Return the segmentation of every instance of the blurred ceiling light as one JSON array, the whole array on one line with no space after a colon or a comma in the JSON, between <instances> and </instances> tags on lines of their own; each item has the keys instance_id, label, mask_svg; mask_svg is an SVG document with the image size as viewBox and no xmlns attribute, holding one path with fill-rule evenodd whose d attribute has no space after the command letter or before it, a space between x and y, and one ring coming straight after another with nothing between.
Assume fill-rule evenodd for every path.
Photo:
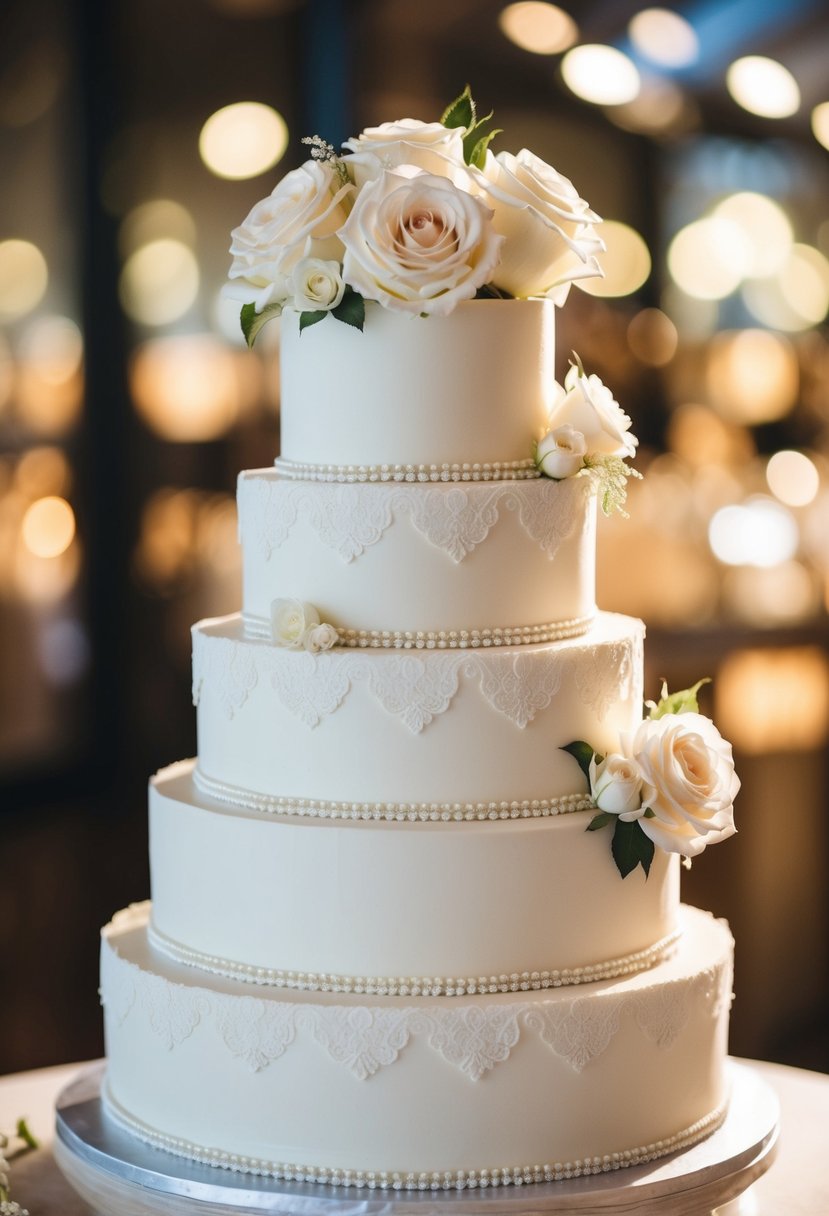
<instances>
[{"instance_id":1,"label":"blurred ceiling light","mask_svg":"<svg viewBox=\"0 0 829 1216\"><path fill-rule=\"evenodd\" d=\"M652 367L661 367L670 362L676 352L678 344L678 332L676 327L667 315L658 308L646 308L637 313L630 321L627 331L628 344L633 353L640 362Z\"/></svg>"},{"instance_id":2,"label":"blurred ceiling light","mask_svg":"<svg viewBox=\"0 0 829 1216\"><path fill-rule=\"evenodd\" d=\"M212 440L224 434L236 422L240 408L240 392L234 354L226 349L220 340L201 334L155 339L142 345L133 357L129 375L131 394L137 410L149 426L162 438L174 442L198 442Z\"/></svg>"},{"instance_id":3,"label":"blurred ceiling light","mask_svg":"<svg viewBox=\"0 0 829 1216\"><path fill-rule=\"evenodd\" d=\"M742 228L732 220L717 216L710 216L691 223L678 232L669 245L667 257L669 271L680 288L689 295L703 299L721 299L731 294L739 285L751 263L751 245Z\"/></svg>"},{"instance_id":4,"label":"blurred ceiling light","mask_svg":"<svg viewBox=\"0 0 829 1216\"><path fill-rule=\"evenodd\" d=\"M788 69L775 60L761 56L747 56L732 62L726 72L726 82L728 90L735 102L750 113L766 118L784 118L796 113L800 105L800 91L795 79Z\"/></svg>"},{"instance_id":5,"label":"blurred ceiling light","mask_svg":"<svg viewBox=\"0 0 829 1216\"><path fill-rule=\"evenodd\" d=\"M668 68L680 68L688 66L696 60L699 50L699 41L691 24L677 12L663 8L643 9L631 19L628 29L631 40L638 52L654 62Z\"/></svg>"},{"instance_id":6,"label":"blurred ceiling light","mask_svg":"<svg viewBox=\"0 0 829 1216\"><path fill-rule=\"evenodd\" d=\"M39 557L24 544L19 547L15 555L13 580L16 593L27 602L45 605L57 603L71 591L77 580L80 571L81 549L76 538L66 550L55 557Z\"/></svg>"},{"instance_id":7,"label":"blurred ceiling light","mask_svg":"<svg viewBox=\"0 0 829 1216\"><path fill-rule=\"evenodd\" d=\"M709 407L701 404L687 403L676 408L670 416L667 438L669 448L694 469L709 469L718 466L727 466L734 462L737 446L731 427Z\"/></svg>"},{"instance_id":8,"label":"blurred ceiling light","mask_svg":"<svg viewBox=\"0 0 829 1216\"><path fill-rule=\"evenodd\" d=\"M564 56L561 65L562 75L566 84L574 94L583 100L601 105L618 105L631 102L640 91L640 77L635 65L624 53L613 47L600 44L586 44L575 47Z\"/></svg>"},{"instance_id":9,"label":"blurred ceiling light","mask_svg":"<svg viewBox=\"0 0 829 1216\"><path fill-rule=\"evenodd\" d=\"M758 320L772 328L793 333L800 332L821 323L829 310L829 262L819 250L803 244L796 244L791 247L786 261L774 277L750 280L743 285L742 294L747 307Z\"/></svg>"},{"instance_id":10,"label":"blurred ceiling light","mask_svg":"<svg viewBox=\"0 0 829 1216\"><path fill-rule=\"evenodd\" d=\"M36 364L43 380L50 384L61 385L72 379L80 371L83 358L83 339L80 328L71 318L55 314L41 317L31 322L23 333L19 346L19 355L24 362Z\"/></svg>"},{"instance_id":11,"label":"blurred ceiling light","mask_svg":"<svg viewBox=\"0 0 829 1216\"><path fill-rule=\"evenodd\" d=\"M747 329L738 331L725 331L716 335L710 344L707 357L706 383L711 402L724 417L744 425L757 425L783 418L796 403L799 386L799 372L797 356L790 341L782 336L758 329Z\"/></svg>"},{"instance_id":12,"label":"blurred ceiling light","mask_svg":"<svg viewBox=\"0 0 829 1216\"><path fill-rule=\"evenodd\" d=\"M170 199L155 199L141 204L129 211L120 224L118 235L119 251L123 260L149 242L168 237L192 248L196 243L196 226L192 214L182 205Z\"/></svg>"},{"instance_id":13,"label":"blurred ceiling light","mask_svg":"<svg viewBox=\"0 0 829 1216\"><path fill-rule=\"evenodd\" d=\"M187 312L197 297L199 286L199 270L197 261L191 250L180 241L166 238L152 241L132 253L123 267L119 282L119 295L124 310L133 321L149 326L165 325L177 320Z\"/></svg>"},{"instance_id":14,"label":"blurred ceiling light","mask_svg":"<svg viewBox=\"0 0 829 1216\"><path fill-rule=\"evenodd\" d=\"M66 457L60 449L54 446L38 446L30 449L22 455L15 468L15 485L29 499L41 498L50 495L64 494L71 485L71 470Z\"/></svg>"},{"instance_id":15,"label":"blurred ceiling light","mask_svg":"<svg viewBox=\"0 0 829 1216\"><path fill-rule=\"evenodd\" d=\"M537 54L550 55L560 53L570 48L576 41L578 34L577 26L571 17L558 6L538 0L526 0L526 2L512 3L502 10L498 19L500 29L511 41L524 50Z\"/></svg>"},{"instance_id":16,"label":"blurred ceiling light","mask_svg":"<svg viewBox=\"0 0 829 1216\"><path fill-rule=\"evenodd\" d=\"M675 82L658 76L646 76L641 79L639 93L631 101L609 108L608 115L615 124L625 130L655 136L676 134L693 128L699 117L693 103Z\"/></svg>"},{"instance_id":17,"label":"blurred ceiling light","mask_svg":"<svg viewBox=\"0 0 829 1216\"><path fill-rule=\"evenodd\" d=\"M211 115L203 125L199 138L199 152L204 163L215 175L227 179L237 180L255 177L272 168L283 156L288 144L288 128L281 115L271 107L258 102L239 102L224 107Z\"/></svg>"},{"instance_id":18,"label":"blurred ceiling light","mask_svg":"<svg viewBox=\"0 0 829 1216\"><path fill-rule=\"evenodd\" d=\"M652 262L648 248L642 236L628 225L617 221L605 220L601 226L601 235L607 246L601 260L604 276L579 281L579 287L588 294L599 297L620 297L630 295L641 287L650 275Z\"/></svg>"},{"instance_id":19,"label":"blurred ceiling light","mask_svg":"<svg viewBox=\"0 0 829 1216\"><path fill-rule=\"evenodd\" d=\"M77 324L66 316L50 315L33 320L22 334L19 346L19 365L16 389L16 410L18 418L34 433L46 436L63 433L78 420L82 408L84 387L83 364L83 338Z\"/></svg>"},{"instance_id":20,"label":"blurred ceiling light","mask_svg":"<svg viewBox=\"0 0 829 1216\"><path fill-rule=\"evenodd\" d=\"M709 338L716 330L719 318L719 306L716 300L702 299L686 294L675 282L668 282L660 294L660 302L663 310L683 335L683 340L699 340Z\"/></svg>"},{"instance_id":21,"label":"blurred ceiling light","mask_svg":"<svg viewBox=\"0 0 829 1216\"><path fill-rule=\"evenodd\" d=\"M784 210L770 198L754 192L740 192L728 196L715 207L713 214L736 224L742 231L750 247L750 256L745 274L752 277L765 277L779 271L792 247L793 235L791 224Z\"/></svg>"},{"instance_id":22,"label":"blurred ceiling light","mask_svg":"<svg viewBox=\"0 0 829 1216\"><path fill-rule=\"evenodd\" d=\"M48 283L48 270L46 260L38 247L28 241L13 239L0 242L0 321L8 321L24 315L33 310L44 296Z\"/></svg>"},{"instance_id":23,"label":"blurred ceiling light","mask_svg":"<svg viewBox=\"0 0 829 1216\"><path fill-rule=\"evenodd\" d=\"M66 500L58 496L46 496L35 501L27 510L22 520L21 529L22 538L27 548L33 555L43 558L56 558L67 550L75 535L75 518L71 507Z\"/></svg>"},{"instance_id":24,"label":"blurred ceiling light","mask_svg":"<svg viewBox=\"0 0 829 1216\"><path fill-rule=\"evenodd\" d=\"M745 503L726 506L715 513L710 522L708 535L710 548L718 560L728 565L746 565L764 568L776 566L793 558L798 549L799 535L795 520L784 506L768 497L757 495L748 499Z\"/></svg>"},{"instance_id":25,"label":"blurred ceiling light","mask_svg":"<svg viewBox=\"0 0 829 1216\"><path fill-rule=\"evenodd\" d=\"M789 506L796 507L806 506L816 498L820 485L820 479L817 467L811 459L803 453L791 450L783 450L773 454L766 467L766 479L770 490L780 501Z\"/></svg>"},{"instance_id":26,"label":"blurred ceiling light","mask_svg":"<svg viewBox=\"0 0 829 1216\"><path fill-rule=\"evenodd\" d=\"M829 101L818 104L813 109L811 115L811 129L817 141L824 147L829 149Z\"/></svg>"},{"instance_id":27,"label":"blurred ceiling light","mask_svg":"<svg viewBox=\"0 0 829 1216\"><path fill-rule=\"evenodd\" d=\"M824 747L829 733L829 660L824 652L816 646L731 651L718 670L715 686L715 716L724 735L741 751L752 754L813 750Z\"/></svg>"}]
</instances>

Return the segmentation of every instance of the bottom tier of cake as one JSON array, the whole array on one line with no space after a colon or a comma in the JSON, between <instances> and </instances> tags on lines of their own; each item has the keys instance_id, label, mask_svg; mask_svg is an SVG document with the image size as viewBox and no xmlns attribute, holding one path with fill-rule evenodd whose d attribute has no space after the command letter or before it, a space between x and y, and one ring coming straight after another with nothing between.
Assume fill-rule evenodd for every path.
<instances>
[{"instance_id":1,"label":"bottom tier of cake","mask_svg":"<svg viewBox=\"0 0 829 1216\"><path fill-rule=\"evenodd\" d=\"M277 990L217 978L156 955L147 940L148 904L123 911L103 933L101 986L108 1055L106 1102L111 1115L147 1141L172 1152L229 1169L348 1185L442 1188L549 1180L633 1165L687 1146L717 1127L727 1106L725 1064L733 943L726 925L697 910L683 907L681 946L672 958L637 976L571 988L460 997L408 998Z\"/></svg>"}]
</instances>

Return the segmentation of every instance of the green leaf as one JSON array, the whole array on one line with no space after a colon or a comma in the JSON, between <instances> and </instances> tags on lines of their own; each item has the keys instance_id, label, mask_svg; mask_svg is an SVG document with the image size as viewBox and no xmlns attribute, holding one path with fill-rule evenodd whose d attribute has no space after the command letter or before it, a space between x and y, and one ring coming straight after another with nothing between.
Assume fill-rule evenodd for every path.
<instances>
[{"instance_id":1,"label":"green leaf","mask_svg":"<svg viewBox=\"0 0 829 1216\"><path fill-rule=\"evenodd\" d=\"M17 1137L23 1141L29 1149L37 1149L39 1146L39 1142L31 1132L25 1119L21 1118L17 1120L16 1133Z\"/></svg>"},{"instance_id":2,"label":"green leaf","mask_svg":"<svg viewBox=\"0 0 829 1216\"><path fill-rule=\"evenodd\" d=\"M580 378L585 378L586 375L581 358L576 351L571 351L571 366L576 367Z\"/></svg>"},{"instance_id":3,"label":"green leaf","mask_svg":"<svg viewBox=\"0 0 829 1216\"><path fill-rule=\"evenodd\" d=\"M446 109L441 117L440 122L448 128L462 127L468 129L475 124L476 107L471 95L470 86L467 84L462 92Z\"/></svg>"},{"instance_id":4,"label":"green leaf","mask_svg":"<svg viewBox=\"0 0 829 1216\"><path fill-rule=\"evenodd\" d=\"M365 302L363 297L356 291L350 287L346 287L342 300L332 311L332 315L338 320L353 326L362 332L365 320Z\"/></svg>"},{"instance_id":5,"label":"green leaf","mask_svg":"<svg viewBox=\"0 0 829 1216\"><path fill-rule=\"evenodd\" d=\"M507 300L516 298L512 294L491 284L485 284L477 289L475 299L503 299Z\"/></svg>"},{"instance_id":6,"label":"green leaf","mask_svg":"<svg viewBox=\"0 0 829 1216\"><path fill-rule=\"evenodd\" d=\"M693 687L670 694L668 693L666 684L663 680L662 695L658 703L649 702L650 711L649 719L658 719L668 714L678 714L686 712L699 712L698 691L704 685L711 682L710 677L703 677Z\"/></svg>"},{"instance_id":7,"label":"green leaf","mask_svg":"<svg viewBox=\"0 0 829 1216\"><path fill-rule=\"evenodd\" d=\"M560 748L574 757L589 783L589 770L590 762L595 753L593 748L587 743L583 741L575 741Z\"/></svg>"},{"instance_id":8,"label":"green leaf","mask_svg":"<svg viewBox=\"0 0 829 1216\"><path fill-rule=\"evenodd\" d=\"M311 310L301 312L299 316L299 329L300 333L311 326L320 323L328 314L328 310Z\"/></svg>"},{"instance_id":9,"label":"green leaf","mask_svg":"<svg viewBox=\"0 0 829 1216\"><path fill-rule=\"evenodd\" d=\"M616 821L617 816L608 812L601 812L594 816L586 830L591 831L599 830L607 826Z\"/></svg>"},{"instance_id":10,"label":"green leaf","mask_svg":"<svg viewBox=\"0 0 829 1216\"><path fill-rule=\"evenodd\" d=\"M503 129L496 128L479 138L474 143L469 154L466 153L468 136L464 141L465 156L467 163L480 169L484 168L487 149L492 140L499 134L501 134ZM477 131L477 125L474 131Z\"/></svg>"},{"instance_id":11,"label":"green leaf","mask_svg":"<svg viewBox=\"0 0 829 1216\"><path fill-rule=\"evenodd\" d=\"M256 311L253 303L243 305L240 315L240 322L242 331L249 348L252 348L256 337L265 323L272 318L281 314L282 308L278 303L266 306L260 314Z\"/></svg>"},{"instance_id":12,"label":"green leaf","mask_svg":"<svg viewBox=\"0 0 829 1216\"><path fill-rule=\"evenodd\" d=\"M611 851L620 874L624 878L641 864L647 877L655 850L654 843L642 830L638 822L625 822L618 818L612 842Z\"/></svg>"}]
</instances>

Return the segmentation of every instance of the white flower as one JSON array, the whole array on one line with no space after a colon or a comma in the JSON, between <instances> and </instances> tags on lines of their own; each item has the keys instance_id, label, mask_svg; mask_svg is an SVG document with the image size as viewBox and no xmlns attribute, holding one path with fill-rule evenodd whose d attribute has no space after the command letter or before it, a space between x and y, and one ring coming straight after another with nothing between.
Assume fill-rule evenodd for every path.
<instances>
[{"instance_id":1,"label":"white flower","mask_svg":"<svg viewBox=\"0 0 829 1216\"><path fill-rule=\"evenodd\" d=\"M301 649L304 645L306 631L320 624L319 614L313 605L291 598L279 598L272 601L271 612L273 641L278 646L290 649Z\"/></svg>"},{"instance_id":2,"label":"white flower","mask_svg":"<svg viewBox=\"0 0 829 1216\"><path fill-rule=\"evenodd\" d=\"M537 444L535 463L544 475L555 480L560 480L572 476L582 468L587 447L583 434L567 423L549 432Z\"/></svg>"},{"instance_id":3,"label":"white flower","mask_svg":"<svg viewBox=\"0 0 829 1216\"><path fill-rule=\"evenodd\" d=\"M609 455L623 457L633 457L639 440L630 433L631 421L615 400L611 392L596 375L585 376L580 374L578 367L572 366L565 379L564 387L556 384L556 396L549 415L548 424L551 431L568 424L581 433L585 439L587 455Z\"/></svg>"},{"instance_id":4,"label":"white flower","mask_svg":"<svg viewBox=\"0 0 829 1216\"><path fill-rule=\"evenodd\" d=\"M255 205L243 223L232 232L231 252L233 260L224 294L245 304L254 303L257 314L271 304L283 305L291 294L291 277L298 260L305 258L340 260L343 248L337 234L346 217L346 198L354 190L350 184L342 185L329 163L310 160L282 178L270 195Z\"/></svg>"},{"instance_id":5,"label":"white flower","mask_svg":"<svg viewBox=\"0 0 829 1216\"><path fill-rule=\"evenodd\" d=\"M303 639L304 649L315 654L329 649L336 645L339 639L339 634L335 627L327 623L310 626L305 632Z\"/></svg>"},{"instance_id":6,"label":"white flower","mask_svg":"<svg viewBox=\"0 0 829 1216\"><path fill-rule=\"evenodd\" d=\"M594 753L589 766L589 775L591 794L597 808L605 812L616 814L622 819L627 821L638 818L644 812L641 805L642 773L636 760L617 753L608 756L598 765Z\"/></svg>"},{"instance_id":7,"label":"white flower","mask_svg":"<svg viewBox=\"0 0 829 1216\"><path fill-rule=\"evenodd\" d=\"M451 180L407 168L386 171L362 189L341 234L345 249L343 279L366 299L375 300L391 310L420 314L448 315L461 300L472 298L479 287L490 281L498 259L502 239L493 231L489 209L477 198L458 188Z\"/></svg>"},{"instance_id":8,"label":"white flower","mask_svg":"<svg viewBox=\"0 0 829 1216\"><path fill-rule=\"evenodd\" d=\"M428 123L411 119L405 119L365 129L361 134L346 141L343 146L354 153L343 161L359 189L384 171L407 163L439 176L449 176L451 167L464 165L463 132L462 128L448 128L437 122Z\"/></svg>"},{"instance_id":9,"label":"white flower","mask_svg":"<svg viewBox=\"0 0 829 1216\"><path fill-rule=\"evenodd\" d=\"M345 288L339 263L335 261L326 261L316 258L302 258L294 268L291 276L292 286L292 306L298 311L317 311L334 309L341 302Z\"/></svg>"},{"instance_id":10,"label":"white flower","mask_svg":"<svg viewBox=\"0 0 829 1216\"><path fill-rule=\"evenodd\" d=\"M642 807L654 814L639 819L640 828L657 845L666 851L679 853L686 857L697 856L709 843L715 843L734 834L733 803L741 784L734 770L731 745L723 739L710 719L692 711L644 720L632 738L622 740L624 754L635 759L642 773Z\"/></svg>"},{"instance_id":11,"label":"white flower","mask_svg":"<svg viewBox=\"0 0 829 1216\"><path fill-rule=\"evenodd\" d=\"M504 151L495 156L488 150L483 170L470 170L480 194L493 210L495 230L506 237L499 266L493 280L495 286L517 297L548 296L558 305L565 303L571 280L601 275L595 255L605 248L592 225L601 221L580 197L570 181L527 149L522 149L516 156Z\"/></svg>"}]
</instances>

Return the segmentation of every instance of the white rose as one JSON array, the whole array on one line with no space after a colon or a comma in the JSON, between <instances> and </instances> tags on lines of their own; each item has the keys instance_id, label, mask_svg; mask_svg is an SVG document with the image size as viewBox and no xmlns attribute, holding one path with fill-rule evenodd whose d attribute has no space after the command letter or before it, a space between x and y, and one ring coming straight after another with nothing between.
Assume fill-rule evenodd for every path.
<instances>
[{"instance_id":1,"label":"white rose","mask_svg":"<svg viewBox=\"0 0 829 1216\"><path fill-rule=\"evenodd\" d=\"M336 645L339 639L338 630L330 624L325 623L312 626L306 630L303 640L304 649L315 654L329 649Z\"/></svg>"},{"instance_id":2,"label":"white rose","mask_svg":"<svg viewBox=\"0 0 829 1216\"><path fill-rule=\"evenodd\" d=\"M642 813L641 801L642 773L636 760L614 752L597 765L595 755L590 759L589 774L591 794L596 805L600 810L618 815L626 821L638 818Z\"/></svg>"},{"instance_id":3,"label":"white rose","mask_svg":"<svg viewBox=\"0 0 829 1216\"><path fill-rule=\"evenodd\" d=\"M366 299L375 300L391 310L420 314L448 315L461 300L473 298L478 288L491 280L503 240L492 229L490 212L479 199L458 188L448 179L405 168L385 172L362 189L341 234L345 248L343 279Z\"/></svg>"},{"instance_id":4,"label":"white rose","mask_svg":"<svg viewBox=\"0 0 829 1216\"><path fill-rule=\"evenodd\" d=\"M495 156L488 150L483 170L470 170L477 188L494 213L494 228L506 238L501 259L494 281L496 286L517 297L548 296L558 305L564 304L572 280L602 275L596 257L605 247L592 226L601 220L580 197L570 181L526 149L516 156L504 151Z\"/></svg>"},{"instance_id":5,"label":"white rose","mask_svg":"<svg viewBox=\"0 0 829 1216\"><path fill-rule=\"evenodd\" d=\"M612 393L596 375L585 376L574 366L569 369L563 388L556 384L557 393L549 415L548 423L551 431L568 424L584 436L587 455L612 455L622 457L633 457L639 440L630 433L631 421L613 397Z\"/></svg>"},{"instance_id":6,"label":"white rose","mask_svg":"<svg viewBox=\"0 0 829 1216\"><path fill-rule=\"evenodd\" d=\"M272 634L274 643L278 646L290 649L301 649L304 645L305 634L311 628L320 624L320 617L313 605L291 598L278 598L273 601L271 606Z\"/></svg>"},{"instance_id":7,"label":"white rose","mask_svg":"<svg viewBox=\"0 0 829 1216\"><path fill-rule=\"evenodd\" d=\"M328 163L310 160L282 178L270 195L255 205L242 224L232 232L231 252L233 259L224 293L231 298L254 304L257 314L270 304L282 304L290 297L292 272L300 258L341 259L342 246L337 234L346 218L346 198L354 190L350 184L343 185Z\"/></svg>"},{"instance_id":8,"label":"white rose","mask_svg":"<svg viewBox=\"0 0 829 1216\"><path fill-rule=\"evenodd\" d=\"M464 166L463 128L448 128L437 122L428 123L410 119L403 120L365 129L361 134L346 141L343 146L353 153L344 160L350 175L360 189L386 169L391 169L403 164L413 165L433 174L447 176L452 165Z\"/></svg>"},{"instance_id":9,"label":"white rose","mask_svg":"<svg viewBox=\"0 0 829 1216\"><path fill-rule=\"evenodd\" d=\"M709 843L715 843L734 834L733 803L741 784L734 770L731 745L723 739L710 719L692 711L643 721L630 741L623 741L624 752L636 759L642 774L642 807L654 813L638 820L642 830L662 849L689 857L697 856Z\"/></svg>"},{"instance_id":10,"label":"white rose","mask_svg":"<svg viewBox=\"0 0 829 1216\"><path fill-rule=\"evenodd\" d=\"M573 475L582 468L587 446L583 435L569 424L565 424L546 434L537 444L535 463L544 475L555 480L565 479Z\"/></svg>"},{"instance_id":11,"label":"white rose","mask_svg":"<svg viewBox=\"0 0 829 1216\"><path fill-rule=\"evenodd\" d=\"M315 258L302 258L292 271L292 306L298 311L317 311L334 309L342 300L345 288L339 263Z\"/></svg>"}]
</instances>

